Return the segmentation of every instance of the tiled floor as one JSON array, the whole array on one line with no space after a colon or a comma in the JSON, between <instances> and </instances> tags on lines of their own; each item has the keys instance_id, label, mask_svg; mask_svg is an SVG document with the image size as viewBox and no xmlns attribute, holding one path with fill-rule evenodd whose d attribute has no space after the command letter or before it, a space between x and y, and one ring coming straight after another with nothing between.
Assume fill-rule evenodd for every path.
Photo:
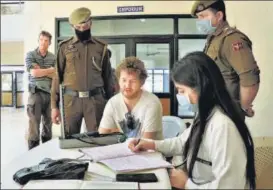
<instances>
[{"instance_id":1,"label":"tiled floor","mask_svg":"<svg viewBox=\"0 0 273 190\"><path fill-rule=\"evenodd\" d=\"M21 156L19 155L27 151L28 151L27 146L27 142L25 138L26 130L27 132L28 122L28 118L26 114L25 109L5 108L1 108L1 177L2 175L2 169L11 161L15 158ZM53 138L55 138L60 135L60 127L55 125L53 127Z\"/></svg>"}]
</instances>

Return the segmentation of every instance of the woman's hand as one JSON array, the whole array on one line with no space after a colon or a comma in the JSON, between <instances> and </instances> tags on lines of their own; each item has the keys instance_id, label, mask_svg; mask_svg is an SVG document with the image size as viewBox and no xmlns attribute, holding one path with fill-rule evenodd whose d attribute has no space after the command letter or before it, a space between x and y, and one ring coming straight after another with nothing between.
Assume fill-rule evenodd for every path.
<instances>
[{"instance_id":1,"label":"woman's hand","mask_svg":"<svg viewBox=\"0 0 273 190\"><path fill-rule=\"evenodd\" d=\"M141 139L133 139L129 142L128 147L129 149L134 152L137 152L149 150L155 150L155 145L154 141L150 140L149 141Z\"/></svg>"},{"instance_id":2,"label":"woman's hand","mask_svg":"<svg viewBox=\"0 0 273 190\"><path fill-rule=\"evenodd\" d=\"M170 180L172 188L173 187L175 187L181 189L185 189L185 185L188 179L188 175L183 170L177 169L171 169L169 173Z\"/></svg>"}]
</instances>

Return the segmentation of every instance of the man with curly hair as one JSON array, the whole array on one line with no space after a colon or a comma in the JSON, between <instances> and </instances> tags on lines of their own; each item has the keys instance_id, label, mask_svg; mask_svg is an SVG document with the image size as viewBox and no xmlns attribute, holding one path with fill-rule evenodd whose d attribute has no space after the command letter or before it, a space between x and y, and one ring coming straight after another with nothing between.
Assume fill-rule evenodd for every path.
<instances>
[{"instance_id":1,"label":"man with curly hair","mask_svg":"<svg viewBox=\"0 0 273 190\"><path fill-rule=\"evenodd\" d=\"M162 106L160 100L153 94L149 92L144 90L142 87L144 84L147 77L147 72L144 65L142 61L135 57L127 57L119 64L116 70L116 74L119 84L120 92L114 96L107 102L103 115L99 128L99 133L103 134L107 134L117 132L122 132L128 136L126 137L140 137L159 140L163 138L162 129Z\"/></svg>"}]
</instances>

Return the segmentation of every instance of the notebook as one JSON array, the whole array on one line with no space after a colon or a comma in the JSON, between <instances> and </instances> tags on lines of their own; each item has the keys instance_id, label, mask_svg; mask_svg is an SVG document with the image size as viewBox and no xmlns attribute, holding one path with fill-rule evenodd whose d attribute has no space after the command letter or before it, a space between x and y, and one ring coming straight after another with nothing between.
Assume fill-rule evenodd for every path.
<instances>
[{"instance_id":1,"label":"notebook","mask_svg":"<svg viewBox=\"0 0 273 190\"><path fill-rule=\"evenodd\" d=\"M138 189L138 183L134 182L120 182L100 181L92 181L72 180L31 180L22 188L25 189L73 189Z\"/></svg>"},{"instance_id":2,"label":"notebook","mask_svg":"<svg viewBox=\"0 0 273 190\"><path fill-rule=\"evenodd\" d=\"M154 152L133 153L128 147L128 141L123 143L116 144L100 147L84 148L79 150L83 153L88 157L94 162L102 163L110 168L115 172L117 173L121 173L135 171L150 169L163 168L171 168L172 166L173 165L161 158L148 157L147 154L150 154Z\"/></svg>"}]
</instances>

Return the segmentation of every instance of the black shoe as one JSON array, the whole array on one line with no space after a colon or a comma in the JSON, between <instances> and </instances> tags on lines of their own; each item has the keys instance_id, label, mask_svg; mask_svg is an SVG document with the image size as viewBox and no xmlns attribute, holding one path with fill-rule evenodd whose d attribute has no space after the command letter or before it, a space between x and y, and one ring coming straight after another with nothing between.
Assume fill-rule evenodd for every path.
<instances>
[{"instance_id":1,"label":"black shoe","mask_svg":"<svg viewBox=\"0 0 273 190\"><path fill-rule=\"evenodd\" d=\"M41 137L42 143L44 143L52 139L52 137L45 137L43 136Z\"/></svg>"},{"instance_id":2,"label":"black shoe","mask_svg":"<svg viewBox=\"0 0 273 190\"><path fill-rule=\"evenodd\" d=\"M30 150L35 147L39 145L39 141L33 141L29 140L28 143L28 149Z\"/></svg>"}]
</instances>

